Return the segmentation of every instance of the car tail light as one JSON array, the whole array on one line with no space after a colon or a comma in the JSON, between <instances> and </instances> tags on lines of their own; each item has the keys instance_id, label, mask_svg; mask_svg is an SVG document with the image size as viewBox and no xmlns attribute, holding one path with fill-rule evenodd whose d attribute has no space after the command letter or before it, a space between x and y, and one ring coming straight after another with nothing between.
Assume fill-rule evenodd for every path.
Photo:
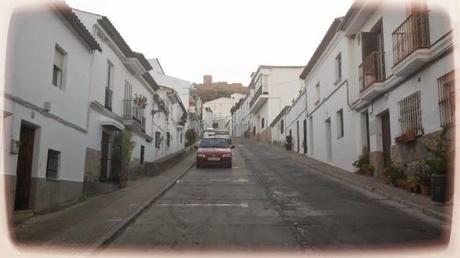
<instances>
[{"instance_id":1,"label":"car tail light","mask_svg":"<svg viewBox=\"0 0 460 258\"><path fill-rule=\"evenodd\" d=\"M228 158L232 156L232 154L223 154L222 157L224 158Z\"/></svg>"},{"instance_id":2,"label":"car tail light","mask_svg":"<svg viewBox=\"0 0 460 258\"><path fill-rule=\"evenodd\" d=\"M197 154L197 157L201 158L205 158L207 156L204 154Z\"/></svg>"}]
</instances>

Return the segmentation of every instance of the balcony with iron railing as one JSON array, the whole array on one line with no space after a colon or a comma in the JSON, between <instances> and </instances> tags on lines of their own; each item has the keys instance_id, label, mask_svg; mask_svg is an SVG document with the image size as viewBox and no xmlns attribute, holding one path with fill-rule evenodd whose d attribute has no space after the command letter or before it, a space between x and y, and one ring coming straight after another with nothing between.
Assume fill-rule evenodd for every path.
<instances>
[{"instance_id":1,"label":"balcony with iron railing","mask_svg":"<svg viewBox=\"0 0 460 258\"><path fill-rule=\"evenodd\" d=\"M143 116L144 112L144 109L140 107L131 99L125 99L123 100L124 104L124 117L125 119L134 121L142 130L143 131L145 131L145 117Z\"/></svg>"},{"instance_id":2,"label":"balcony with iron railing","mask_svg":"<svg viewBox=\"0 0 460 258\"><path fill-rule=\"evenodd\" d=\"M372 85L377 82L383 82L385 79L385 59L384 52L374 51L365 57L363 62L359 66L359 78L360 92L362 92L369 88Z\"/></svg>"},{"instance_id":3,"label":"balcony with iron railing","mask_svg":"<svg viewBox=\"0 0 460 258\"><path fill-rule=\"evenodd\" d=\"M395 66L405 59L415 51L422 48L430 48L430 38L429 19L427 10L422 11L417 11L413 13L403 21L401 25L394 31L392 35L393 39L393 44L394 64Z\"/></svg>"},{"instance_id":4,"label":"balcony with iron railing","mask_svg":"<svg viewBox=\"0 0 460 258\"><path fill-rule=\"evenodd\" d=\"M104 104L107 109L112 110L112 106L113 92L110 88L106 87L105 90L105 102Z\"/></svg>"}]
</instances>

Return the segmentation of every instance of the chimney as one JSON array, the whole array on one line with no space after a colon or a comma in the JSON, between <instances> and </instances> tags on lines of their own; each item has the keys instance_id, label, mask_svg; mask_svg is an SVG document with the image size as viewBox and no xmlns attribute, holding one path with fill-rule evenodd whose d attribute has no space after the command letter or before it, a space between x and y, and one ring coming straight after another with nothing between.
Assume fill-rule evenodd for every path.
<instances>
[{"instance_id":1,"label":"chimney","mask_svg":"<svg viewBox=\"0 0 460 258\"><path fill-rule=\"evenodd\" d=\"M210 75L204 75L203 78L203 85L207 86L211 86L212 84L212 76Z\"/></svg>"}]
</instances>

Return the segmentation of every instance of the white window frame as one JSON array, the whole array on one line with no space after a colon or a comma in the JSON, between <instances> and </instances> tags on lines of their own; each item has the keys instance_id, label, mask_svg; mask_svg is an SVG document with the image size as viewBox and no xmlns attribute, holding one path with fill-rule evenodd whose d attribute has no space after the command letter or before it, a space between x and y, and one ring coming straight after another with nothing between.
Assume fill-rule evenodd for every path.
<instances>
[{"instance_id":1,"label":"white window frame","mask_svg":"<svg viewBox=\"0 0 460 258\"><path fill-rule=\"evenodd\" d=\"M52 73L51 84L59 89L64 89L65 87L66 70L68 54L67 53L64 49L57 44L56 43L54 50L53 66ZM55 81L55 74L56 68L58 69L60 73L60 77L58 78L56 82ZM61 60L58 60L59 56L57 55L60 54Z\"/></svg>"}]
</instances>

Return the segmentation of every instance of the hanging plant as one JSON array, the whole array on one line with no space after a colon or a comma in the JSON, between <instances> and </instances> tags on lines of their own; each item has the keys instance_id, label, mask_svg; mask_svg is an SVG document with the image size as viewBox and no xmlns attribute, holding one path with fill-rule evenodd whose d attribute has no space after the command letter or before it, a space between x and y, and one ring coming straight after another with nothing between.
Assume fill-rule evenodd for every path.
<instances>
[{"instance_id":1,"label":"hanging plant","mask_svg":"<svg viewBox=\"0 0 460 258\"><path fill-rule=\"evenodd\" d=\"M135 94L134 100L133 100L135 104L139 106L140 108L144 109L146 107L147 103L147 98L145 96L141 95L139 95Z\"/></svg>"}]
</instances>

